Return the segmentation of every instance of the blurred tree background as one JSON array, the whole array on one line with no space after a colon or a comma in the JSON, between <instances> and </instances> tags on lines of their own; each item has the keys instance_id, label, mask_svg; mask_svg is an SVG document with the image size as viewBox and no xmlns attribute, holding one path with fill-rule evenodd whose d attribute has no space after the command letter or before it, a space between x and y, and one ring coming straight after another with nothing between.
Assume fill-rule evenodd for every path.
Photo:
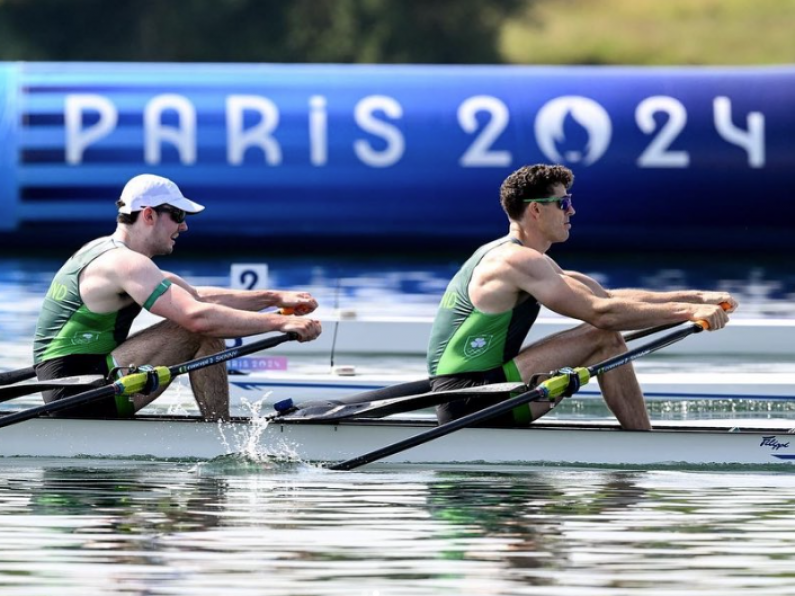
<instances>
[{"instance_id":1,"label":"blurred tree background","mask_svg":"<svg viewBox=\"0 0 795 596\"><path fill-rule=\"evenodd\" d=\"M0 60L53 61L292 62L328 63L553 64L709 64L713 65L778 64L795 62L795 0L0 0Z\"/></svg>"}]
</instances>

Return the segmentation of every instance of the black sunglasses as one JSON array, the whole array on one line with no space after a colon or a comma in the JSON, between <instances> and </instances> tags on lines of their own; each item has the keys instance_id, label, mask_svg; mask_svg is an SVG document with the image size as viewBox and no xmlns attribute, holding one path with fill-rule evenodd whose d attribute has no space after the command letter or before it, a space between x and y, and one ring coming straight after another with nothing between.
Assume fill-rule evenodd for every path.
<instances>
[{"instance_id":1,"label":"black sunglasses","mask_svg":"<svg viewBox=\"0 0 795 596\"><path fill-rule=\"evenodd\" d=\"M168 213L174 223L179 224L183 223L188 215L186 211L179 209L169 205L163 205L152 208L158 213Z\"/></svg>"}]
</instances>

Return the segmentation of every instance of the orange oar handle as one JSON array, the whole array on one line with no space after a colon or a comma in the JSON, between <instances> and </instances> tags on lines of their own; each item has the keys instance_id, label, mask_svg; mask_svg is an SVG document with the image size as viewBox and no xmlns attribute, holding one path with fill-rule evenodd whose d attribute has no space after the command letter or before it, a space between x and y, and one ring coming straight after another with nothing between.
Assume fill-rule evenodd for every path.
<instances>
[{"instance_id":1,"label":"orange oar handle","mask_svg":"<svg viewBox=\"0 0 795 596\"><path fill-rule=\"evenodd\" d=\"M704 330L709 330L711 325L705 320L701 320L694 323L699 326ZM728 311L732 306L727 302L721 302L720 305L724 311Z\"/></svg>"}]
</instances>

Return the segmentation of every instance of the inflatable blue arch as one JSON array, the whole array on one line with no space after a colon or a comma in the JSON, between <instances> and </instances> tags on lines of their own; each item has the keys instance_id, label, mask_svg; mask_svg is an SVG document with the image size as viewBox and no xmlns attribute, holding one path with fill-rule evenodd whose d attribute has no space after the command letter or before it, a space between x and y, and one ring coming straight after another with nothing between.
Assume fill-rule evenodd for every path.
<instances>
[{"instance_id":1,"label":"inflatable blue arch","mask_svg":"<svg viewBox=\"0 0 795 596\"><path fill-rule=\"evenodd\" d=\"M109 229L114 217L114 202L127 178L145 171L170 177L192 198L207 205L207 215L196 219L194 241L288 240L292 238L387 248L415 245L448 246L457 241L478 242L505 233L507 221L498 204L499 185L506 175L521 165L540 162L565 164L575 171L575 216L571 242L576 247L739 250L795 247L795 68L697 68L218 64L0 63L0 236L23 238L42 230L60 230L51 240Z\"/></svg>"}]
</instances>

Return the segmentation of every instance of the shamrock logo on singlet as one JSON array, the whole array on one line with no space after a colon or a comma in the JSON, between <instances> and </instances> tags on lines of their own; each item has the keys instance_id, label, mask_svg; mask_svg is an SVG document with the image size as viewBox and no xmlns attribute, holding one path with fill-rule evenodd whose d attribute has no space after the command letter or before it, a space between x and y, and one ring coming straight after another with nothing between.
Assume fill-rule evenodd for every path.
<instances>
[{"instance_id":1,"label":"shamrock logo on singlet","mask_svg":"<svg viewBox=\"0 0 795 596\"><path fill-rule=\"evenodd\" d=\"M468 358L474 358L479 356L486 352L490 344L493 337L492 335L480 335L476 336L471 336L467 337L464 350L464 355Z\"/></svg>"},{"instance_id":2,"label":"shamrock logo on singlet","mask_svg":"<svg viewBox=\"0 0 795 596\"><path fill-rule=\"evenodd\" d=\"M71 343L74 345L87 345L95 342L99 340L99 334L91 332L84 332L72 337Z\"/></svg>"}]
</instances>

